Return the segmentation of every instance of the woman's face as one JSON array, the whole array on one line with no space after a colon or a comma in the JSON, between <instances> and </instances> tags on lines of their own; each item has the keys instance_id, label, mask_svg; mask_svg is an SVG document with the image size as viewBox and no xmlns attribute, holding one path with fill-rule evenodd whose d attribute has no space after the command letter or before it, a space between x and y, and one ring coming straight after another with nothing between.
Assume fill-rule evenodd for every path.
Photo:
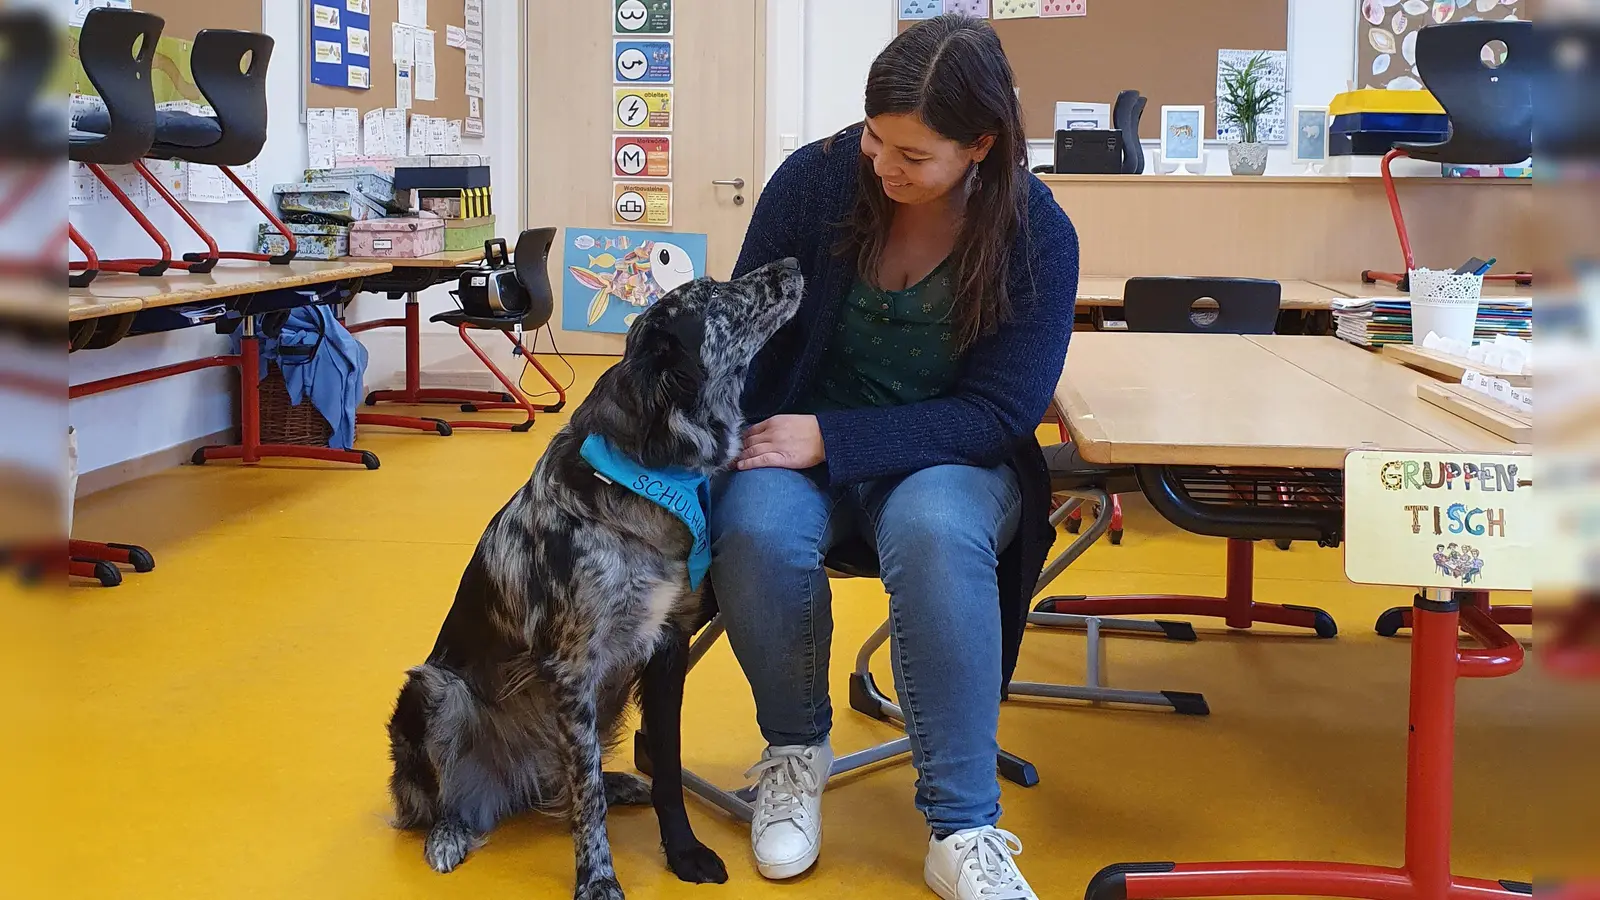
<instances>
[{"instance_id":1,"label":"woman's face","mask_svg":"<svg viewBox=\"0 0 1600 900\"><path fill-rule=\"evenodd\" d=\"M945 138L927 126L918 116L910 114L887 114L867 119L862 139L862 152L871 159L886 195L895 202L911 205L928 203L945 197L964 180L971 166L987 156L994 143L994 136L986 136L970 146Z\"/></svg>"}]
</instances>

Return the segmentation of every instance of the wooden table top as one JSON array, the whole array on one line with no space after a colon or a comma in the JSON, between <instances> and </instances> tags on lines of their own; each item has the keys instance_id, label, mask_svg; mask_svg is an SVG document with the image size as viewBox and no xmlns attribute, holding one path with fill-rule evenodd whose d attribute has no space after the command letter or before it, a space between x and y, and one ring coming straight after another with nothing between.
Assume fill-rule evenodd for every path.
<instances>
[{"instance_id":1,"label":"wooden table top","mask_svg":"<svg viewBox=\"0 0 1600 900\"><path fill-rule=\"evenodd\" d=\"M1357 281L1314 281L1317 286L1354 298L1382 298L1405 299L1410 296L1389 284L1367 284ZM1513 298L1533 300L1535 288L1531 286L1523 286L1502 282L1486 282L1482 291L1482 298L1496 299ZM1522 180L1520 179L1491 179L1495 180Z\"/></svg>"},{"instance_id":2,"label":"wooden table top","mask_svg":"<svg viewBox=\"0 0 1600 900\"><path fill-rule=\"evenodd\" d=\"M1086 461L1103 464L1159 464L1339 469L1348 451L1365 445L1398 450L1516 452L1517 446L1418 399L1415 385L1430 378L1331 337L1144 334L1082 332L1074 335L1055 398Z\"/></svg>"},{"instance_id":3,"label":"wooden table top","mask_svg":"<svg viewBox=\"0 0 1600 900\"><path fill-rule=\"evenodd\" d=\"M415 268L452 267L472 264L482 261L485 255L482 248L467 250L445 251L420 257L408 258L379 258L347 257L337 261L344 263L374 263L387 264L396 269L405 268Z\"/></svg>"},{"instance_id":4,"label":"wooden table top","mask_svg":"<svg viewBox=\"0 0 1600 900\"><path fill-rule=\"evenodd\" d=\"M380 274L390 271L389 263L336 261L295 260L284 266L274 266L264 262L221 262L209 273L198 275L172 269L172 274L154 277L104 272L87 287L69 289L69 322L205 300L226 298L264 291L300 287Z\"/></svg>"},{"instance_id":5,"label":"wooden table top","mask_svg":"<svg viewBox=\"0 0 1600 900\"><path fill-rule=\"evenodd\" d=\"M1290 279L1280 281L1282 288L1281 308L1289 310L1330 310L1334 300L1352 296L1333 288L1307 281ZM1104 276L1086 275L1080 277L1078 297L1078 305L1084 307L1120 306L1123 302L1126 276Z\"/></svg>"}]
</instances>

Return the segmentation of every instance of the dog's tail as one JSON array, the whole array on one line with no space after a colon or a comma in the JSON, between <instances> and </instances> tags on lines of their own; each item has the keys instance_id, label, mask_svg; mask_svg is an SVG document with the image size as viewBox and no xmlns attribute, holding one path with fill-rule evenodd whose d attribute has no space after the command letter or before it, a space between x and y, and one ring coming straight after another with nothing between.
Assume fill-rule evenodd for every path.
<instances>
[{"instance_id":1,"label":"dog's tail","mask_svg":"<svg viewBox=\"0 0 1600 900\"><path fill-rule=\"evenodd\" d=\"M410 671L398 697L395 710L388 726L393 772L389 783L395 810L394 826L403 829L421 829L431 827L439 817L441 810L440 776L429 748L430 721L441 700L440 675L428 666L421 666Z\"/></svg>"}]
</instances>

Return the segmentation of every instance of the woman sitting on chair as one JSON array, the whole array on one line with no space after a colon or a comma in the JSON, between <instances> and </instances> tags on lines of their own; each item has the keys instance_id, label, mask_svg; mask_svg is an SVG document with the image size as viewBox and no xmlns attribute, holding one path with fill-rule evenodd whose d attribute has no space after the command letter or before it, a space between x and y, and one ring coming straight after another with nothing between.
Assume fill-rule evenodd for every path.
<instances>
[{"instance_id":1,"label":"woman sitting on chair","mask_svg":"<svg viewBox=\"0 0 1600 900\"><path fill-rule=\"evenodd\" d=\"M1036 897L1015 865L1018 838L998 828L997 730L1002 688L1015 662L1029 599L1054 535L1048 524L1049 480L1034 434L1063 366L1077 289L1078 243L1073 227L1046 187L1030 174L1012 73L996 33L983 21L948 14L916 25L895 39L869 70L864 122L793 154L775 174L758 203L737 267L739 274L784 257L797 257L808 282L801 311L755 361L744 397L751 426L736 470L714 486L712 579L733 649L751 684L767 748L760 763L752 846L761 873L774 880L800 875L819 857L822 794L832 760L828 668L832 623L824 558L830 549L856 537L875 550L891 604L893 674L918 774L917 804L932 832L923 877L946 900Z\"/></svg>"}]
</instances>

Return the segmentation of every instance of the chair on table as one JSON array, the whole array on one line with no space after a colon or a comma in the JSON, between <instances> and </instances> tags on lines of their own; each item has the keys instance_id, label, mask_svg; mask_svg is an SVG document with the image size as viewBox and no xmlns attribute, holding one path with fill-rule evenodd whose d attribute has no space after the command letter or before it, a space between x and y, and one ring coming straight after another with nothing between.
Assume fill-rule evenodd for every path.
<instances>
[{"instance_id":1,"label":"chair on table","mask_svg":"<svg viewBox=\"0 0 1600 900\"><path fill-rule=\"evenodd\" d=\"M1391 167L1393 160L1406 157L1446 164L1479 165L1513 165L1528 159L1532 152L1532 87L1540 62L1531 21L1464 21L1422 28L1416 35L1416 67L1423 82L1447 113L1451 131L1446 141L1432 144L1398 143L1382 158L1381 171L1406 270L1397 273L1367 270L1362 273L1364 283L1386 282L1409 291L1409 272L1416 266ZM1490 280L1532 284L1530 272L1486 276ZM1488 45L1497 40L1505 45L1507 53L1497 65L1484 57L1496 58L1496 51Z\"/></svg>"},{"instance_id":2,"label":"chair on table","mask_svg":"<svg viewBox=\"0 0 1600 900\"><path fill-rule=\"evenodd\" d=\"M459 309L437 314L430 321L456 327L461 340L506 389L504 393L447 388L418 391L421 402L459 403L463 412L516 409L525 411L526 419L518 423L467 420L448 422L450 428L474 428L526 432L534 425L536 411L559 412L565 405L565 390L515 334L518 328L531 334L547 324L554 311L553 291L548 276L548 256L557 229L548 227L524 231L519 237L513 258L517 278L531 297L527 312L498 316L475 316ZM471 338L469 330L499 331L518 349L526 364L535 368L557 393L558 403L536 408L517 382L512 381ZM366 398L367 405L374 405L379 396L375 392Z\"/></svg>"},{"instance_id":3,"label":"chair on table","mask_svg":"<svg viewBox=\"0 0 1600 900\"><path fill-rule=\"evenodd\" d=\"M84 163L97 179L156 243L163 257L158 260L100 260L89 242L69 224L69 237L87 259L69 263L71 286L84 287L101 271L130 272L152 276L162 275L170 264L171 250L162 234L100 166L135 164L148 152L154 139L156 116L151 79L153 58L165 20L152 14L129 9L98 7L86 14L79 38L79 59L86 74L107 109L97 129L86 130L75 126L69 131L69 160Z\"/></svg>"},{"instance_id":4,"label":"chair on table","mask_svg":"<svg viewBox=\"0 0 1600 900\"><path fill-rule=\"evenodd\" d=\"M249 164L259 155L267 137L269 115L266 92L266 78L274 46L273 39L265 34L234 30L207 29L198 32L191 49L191 66L195 83L215 115L202 115L160 109L156 115L155 139L146 157L217 166L287 241L287 249L281 255L220 250L212 236L141 162L134 163L144 179L205 243L206 252L184 254L183 261L170 264L197 274L209 271L222 259L288 264L297 255L295 235L230 168ZM95 128L102 120L97 113L80 120L80 127Z\"/></svg>"},{"instance_id":5,"label":"chair on table","mask_svg":"<svg viewBox=\"0 0 1600 900\"><path fill-rule=\"evenodd\" d=\"M67 126L58 101L46 105L40 102L59 53L55 27L43 9L0 11L0 117L0 133L8 136L0 145L0 159L16 166L16 177L5 195L0 197L0 223L10 219L51 180ZM43 238L37 242L38 251L30 258L23 255L21 246L0 252L0 277L34 277L55 278L59 270L62 243ZM64 242L69 234L64 227L55 237Z\"/></svg>"},{"instance_id":6,"label":"chair on table","mask_svg":"<svg viewBox=\"0 0 1600 900\"><path fill-rule=\"evenodd\" d=\"M1282 289L1276 281L1242 278L1131 278L1127 283L1124 302L1129 331L1201 334L1271 334L1277 321ZM1181 615L1224 618L1229 627L1243 629L1260 622L1312 629L1321 639L1335 636L1338 630L1332 617L1320 609L1256 603L1253 599L1253 541L1228 539L1226 590L1225 597L1146 595L1119 597L1054 596L1037 603L1035 613L1074 613L1081 616ZM1127 631L1123 620L1102 620L1100 630ZM1292 488L1277 487L1277 501L1286 504L1294 502ZM1240 471L1241 477L1254 480L1262 473ZM1172 623L1163 623L1169 637L1175 637ZM1278 546L1287 550L1290 542L1280 540ZM1135 630L1148 631L1158 630L1143 626ZM1112 492L1127 484L1109 486Z\"/></svg>"},{"instance_id":7,"label":"chair on table","mask_svg":"<svg viewBox=\"0 0 1600 900\"><path fill-rule=\"evenodd\" d=\"M1123 690L1104 686L1103 643L1099 638L1100 619L1034 612L1028 615L1028 624L1080 624L1091 632L1087 657L1088 685L1062 685L1014 681L1005 687L1006 698L1031 697L1167 707L1185 715L1209 715L1209 708L1203 695L1188 692ZM1084 502L1099 510L1087 530L1048 563L1035 587L1035 593L1043 589L1099 539L1111 525L1111 507L1105 480L1123 477L1085 464L1074 473L1056 472L1059 461L1052 462L1052 489L1071 498L1051 515L1051 526L1057 526ZM850 707L874 719L904 727L903 711L877 687L869 666L874 655L890 638L890 623L886 620L860 648L850 680ZM687 790L741 821L751 821L756 788L750 785L730 793L685 768L682 779ZM824 563L829 578L880 578L876 552L858 538L831 549ZM903 736L835 759L830 778L910 754L910 738ZM998 775L1027 788L1037 784L1040 776L1032 763L1002 749L996 760ZM725 633L719 615L701 632L692 645L690 656L691 669ZM1159 631L1169 627L1168 635L1182 640L1186 624L1133 621L1125 623L1130 630ZM650 761L643 733L635 735L635 766L649 775ZM1112 489L1130 489L1123 481L1113 480ZM1192 628L1186 639L1193 640Z\"/></svg>"}]
</instances>

